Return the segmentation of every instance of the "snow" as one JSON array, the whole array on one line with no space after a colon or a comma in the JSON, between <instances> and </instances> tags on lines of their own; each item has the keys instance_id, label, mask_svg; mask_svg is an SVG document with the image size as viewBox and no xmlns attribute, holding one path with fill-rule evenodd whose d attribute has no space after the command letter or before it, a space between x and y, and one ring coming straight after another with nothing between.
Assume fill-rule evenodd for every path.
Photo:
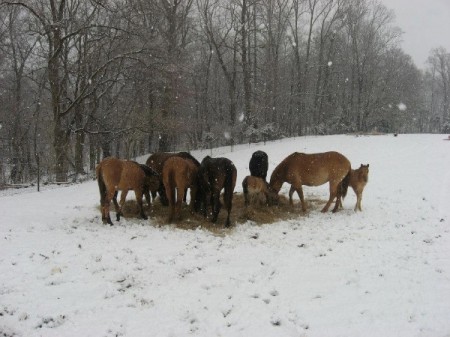
<instances>
[{"instance_id":1,"label":"snow","mask_svg":"<svg viewBox=\"0 0 450 337\"><path fill-rule=\"evenodd\" d=\"M398 106L397 106L400 111L405 111L407 108L405 104L403 103L399 103Z\"/></svg>"},{"instance_id":2,"label":"snow","mask_svg":"<svg viewBox=\"0 0 450 337\"><path fill-rule=\"evenodd\" d=\"M0 336L334 336L444 336L450 334L450 142L444 141L445 135L351 136L340 135L289 139L263 144L244 145L214 149L213 156L226 156L234 162L238 170L237 192L241 194L241 181L248 173L248 161L255 150L265 150L269 156L269 174L280 161L294 151L313 153L334 150L345 154L356 169L361 164L370 163L369 181L363 195L362 212L353 212L356 198L351 189L344 201L344 209L336 214L320 212L320 207L311 207L306 214L292 220L262 225L249 222L215 233L201 228L186 230L170 225L156 225L153 220L123 219L112 227L103 225L100 220L98 187L95 181L41 191L21 190L16 193L4 192L0 195L1 222L0 271ZM327 198L327 185L304 188L306 200ZM201 160L209 151L194 151L193 155ZM285 184L280 193L286 195L290 187Z\"/></svg>"}]
</instances>

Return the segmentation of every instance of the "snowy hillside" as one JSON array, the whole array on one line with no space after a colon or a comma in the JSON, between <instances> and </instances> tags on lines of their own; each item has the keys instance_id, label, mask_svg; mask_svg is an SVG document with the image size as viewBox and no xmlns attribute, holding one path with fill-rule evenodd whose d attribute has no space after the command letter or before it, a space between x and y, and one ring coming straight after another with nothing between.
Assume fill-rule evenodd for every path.
<instances>
[{"instance_id":1,"label":"snowy hillside","mask_svg":"<svg viewBox=\"0 0 450 337\"><path fill-rule=\"evenodd\" d=\"M153 220L123 219L112 227L102 225L99 208L99 194L96 181L37 192L33 190L0 194L0 336L315 336L450 336L450 142L446 135L350 136L343 135L289 139L266 144L244 145L213 150L213 156L223 156L233 160L238 170L237 193L241 192L241 181L248 173L248 162L253 151L264 150L269 154L269 174L280 161L294 151L311 153L335 150L347 156L355 169L361 164L370 163L369 182L363 194L363 212L353 212L356 197L350 188L341 212L321 214L320 207L311 207L307 214L291 220L270 224L238 223L232 229L215 232L200 228L193 230L180 229L173 225L157 225ZM304 188L306 200L328 199L328 185ZM200 160L211 151L194 151L193 155ZM286 195L290 186L284 185L280 193Z\"/></svg>"}]
</instances>

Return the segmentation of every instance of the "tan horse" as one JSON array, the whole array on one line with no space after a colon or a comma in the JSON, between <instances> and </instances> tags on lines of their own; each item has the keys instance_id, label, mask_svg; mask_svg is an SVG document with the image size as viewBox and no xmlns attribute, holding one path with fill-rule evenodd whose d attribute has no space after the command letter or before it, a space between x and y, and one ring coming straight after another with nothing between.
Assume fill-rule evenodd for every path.
<instances>
[{"instance_id":1,"label":"tan horse","mask_svg":"<svg viewBox=\"0 0 450 337\"><path fill-rule=\"evenodd\" d=\"M303 211L306 211L306 205L303 194L302 185L311 186L318 186L329 182L330 197L328 201L321 211L326 213L334 199L346 194L347 189L350 176L351 166L350 161L343 155L337 152L329 152L312 154L308 154L295 152L290 155L281 162L274 170L271 176L269 186L274 192L278 194L284 182L291 184L291 189L289 193L290 201L292 205L292 194L296 191L300 199ZM337 200L333 212L337 212L339 205L339 200ZM343 189L338 195L338 188ZM340 184L342 180L344 184Z\"/></svg>"},{"instance_id":2,"label":"tan horse","mask_svg":"<svg viewBox=\"0 0 450 337\"><path fill-rule=\"evenodd\" d=\"M261 200L260 196L264 194L265 203L269 205L276 204L278 199L276 194L270 189L267 182L262 178L254 176L246 176L243 181L242 184L245 203L245 206L249 206L250 200Z\"/></svg>"},{"instance_id":3,"label":"tan horse","mask_svg":"<svg viewBox=\"0 0 450 337\"><path fill-rule=\"evenodd\" d=\"M359 168L355 170L352 168L350 177L349 184L354 191L357 197L357 201L355 205L354 211L356 212L357 210L362 211L361 203L362 199L362 194L365 187L368 181L369 169L369 164L365 165L361 164ZM342 202L340 202L340 206L342 209Z\"/></svg>"},{"instance_id":4,"label":"tan horse","mask_svg":"<svg viewBox=\"0 0 450 337\"><path fill-rule=\"evenodd\" d=\"M142 200L143 192L155 184L159 184L159 179L157 174L147 166L133 161L121 160L114 157L107 157L100 162L96 168L96 172L101 198L101 210L103 223L113 224L110 217L109 209L111 200L113 200L115 205L117 221L119 221L122 214L122 209L125 199L126 193L121 194L120 206L117 202L117 194L119 190L126 192L129 190L134 190L139 208L140 216L145 219L148 219L143 210Z\"/></svg>"},{"instance_id":5,"label":"tan horse","mask_svg":"<svg viewBox=\"0 0 450 337\"><path fill-rule=\"evenodd\" d=\"M181 216L181 208L182 202L188 188L190 189L191 195L190 205L191 211L193 214L197 188L197 173L198 169L196 165L190 160L175 156L172 156L165 161L162 171L162 177L166 195L168 200L170 209L168 221L169 223L173 220L180 220Z\"/></svg>"},{"instance_id":6,"label":"tan horse","mask_svg":"<svg viewBox=\"0 0 450 337\"><path fill-rule=\"evenodd\" d=\"M201 166L200 165L196 158L191 155L190 153L186 152L157 152L151 155L150 155L146 162L146 165L153 169L156 173L160 174L160 180L161 184L157 190L151 190L153 198L157 197L156 196L156 192L159 192L161 202L164 206L168 206L168 201L165 193L165 189L162 180L162 173L165 162L168 158L174 157L174 156L189 160L197 167Z\"/></svg>"}]
</instances>

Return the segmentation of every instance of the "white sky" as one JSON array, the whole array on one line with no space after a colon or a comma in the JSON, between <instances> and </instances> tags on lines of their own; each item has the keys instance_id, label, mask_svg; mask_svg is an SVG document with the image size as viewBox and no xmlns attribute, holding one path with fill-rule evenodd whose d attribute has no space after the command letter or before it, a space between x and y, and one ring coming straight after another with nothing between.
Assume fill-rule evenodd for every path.
<instances>
[{"instance_id":1,"label":"white sky","mask_svg":"<svg viewBox=\"0 0 450 337\"><path fill-rule=\"evenodd\" d=\"M416 65L420 68L425 68L427 58L431 49L442 46L450 53L450 0L381 0L386 7L395 11L396 19L396 24L404 31L402 47L407 54L411 55Z\"/></svg>"}]
</instances>

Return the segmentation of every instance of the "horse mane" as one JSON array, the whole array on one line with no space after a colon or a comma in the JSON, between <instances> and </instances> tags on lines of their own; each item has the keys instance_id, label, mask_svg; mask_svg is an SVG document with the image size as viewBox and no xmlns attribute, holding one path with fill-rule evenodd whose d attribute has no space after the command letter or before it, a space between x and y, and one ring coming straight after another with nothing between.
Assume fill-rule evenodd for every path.
<instances>
[{"instance_id":1,"label":"horse mane","mask_svg":"<svg viewBox=\"0 0 450 337\"><path fill-rule=\"evenodd\" d=\"M207 161L211 159L213 159L208 155L204 157L202 161L202 163Z\"/></svg>"}]
</instances>

